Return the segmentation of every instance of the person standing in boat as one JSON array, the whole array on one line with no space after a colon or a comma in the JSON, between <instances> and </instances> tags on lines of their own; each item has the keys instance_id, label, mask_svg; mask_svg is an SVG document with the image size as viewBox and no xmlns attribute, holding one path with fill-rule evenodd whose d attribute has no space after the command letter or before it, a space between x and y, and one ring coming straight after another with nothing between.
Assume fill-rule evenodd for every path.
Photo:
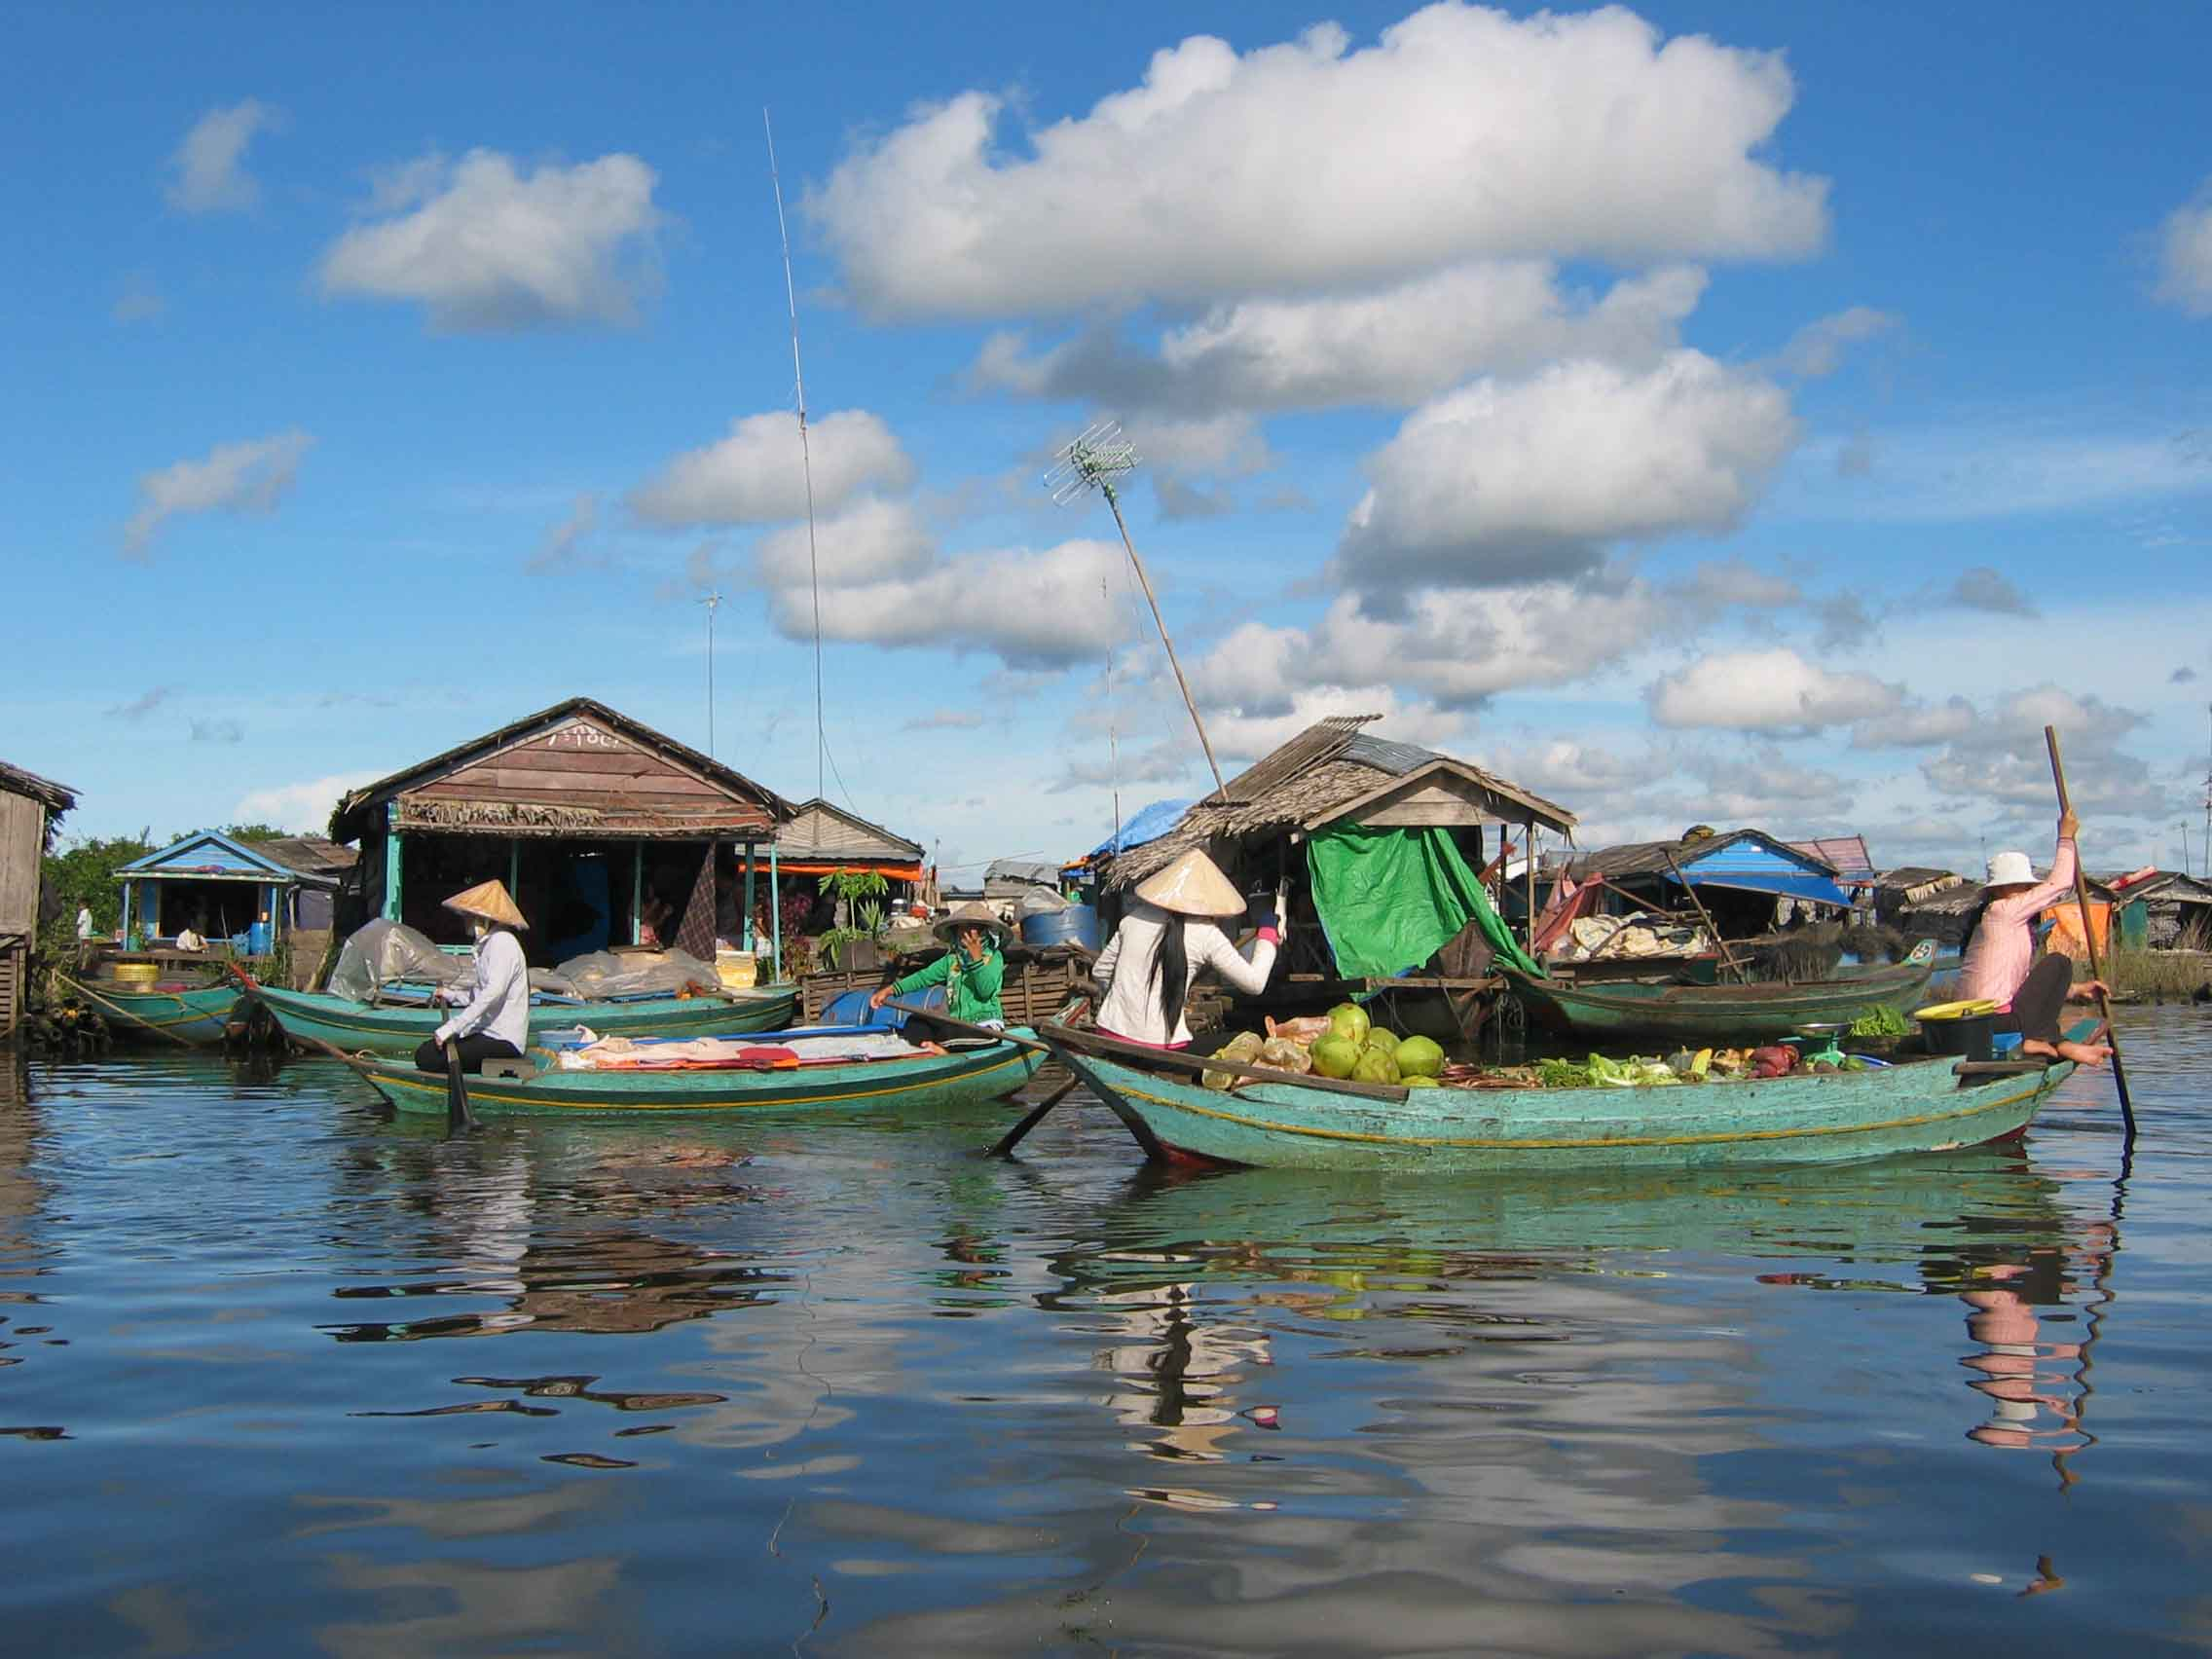
<instances>
[{"instance_id":1,"label":"person standing in boat","mask_svg":"<svg viewBox=\"0 0 2212 1659\"><path fill-rule=\"evenodd\" d=\"M2111 1054L2110 1046L2098 1041L2079 1043L2061 1039L2060 1015L2066 1001L2094 1002L2106 989L2099 981L2072 982L2073 959L2055 950L2036 959L2035 918L2050 905L2075 896L2078 820L2070 811L2059 819L2057 843L2049 878L2039 884L2024 851L2003 851L1990 858L1981 901L1968 920L1958 992L1962 1000L1988 1000L2000 1007L1995 1029L2021 1033L2020 1052L2100 1066Z\"/></svg>"},{"instance_id":2,"label":"person standing in boat","mask_svg":"<svg viewBox=\"0 0 2212 1659\"><path fill-rule=\"evenodd\" d=\"M949 946L942 956L916 972L879 988L869 999L870 1010L878 1010L891 999L940 984L946 987L945 1015L950 1019L1002 1030L1005 1023L1001 993L1005 971L1003 947L1011 933L1006 924L987 904L974 901L948 913L932 931ZM910 1016L904 1029L909 1037L920 1039L928 1034L927 1016Z\"/></svg>"},{"instance_id":3,"label":"person standing in boat","mask_svg":"<svg viewBox=\"0 0 2212 1659\"><path fill-rule=\"evenodd\" d=\"M468 918L475 938L475 964L472 981L461 988L469 1000L416 1050L415 1062L421 1071L445 1072L444 1045L454 1042L463 1072L480 1073L486 1059L520 1057L527 1043L530 997L527 963L516 932L529 926L503 885L495 878L443 901L446 906Z\"/></svg>"},{"instance_id":4,"label":"person standing in boat","mask_svg":"<svg viewBox=\"0 0 2212 1659\"><path fill-rule=\"evenodd\" d=\"M1220 923L1244 916L1247 902L1208 856L1194 848L1135 887L1135 901L1093 966L1093 977L1108 987L1095 1016L1101 1034L1155 1048L1185 1050L1193 1040L1184 1014L1189 988L1200 970L1209 966L1235 990L1255 996L1266 988L1276 961L1283 895L1278 891L1273 911L1262 917L1250 957L1241 956Z\"/></svg>"}]
</instances>

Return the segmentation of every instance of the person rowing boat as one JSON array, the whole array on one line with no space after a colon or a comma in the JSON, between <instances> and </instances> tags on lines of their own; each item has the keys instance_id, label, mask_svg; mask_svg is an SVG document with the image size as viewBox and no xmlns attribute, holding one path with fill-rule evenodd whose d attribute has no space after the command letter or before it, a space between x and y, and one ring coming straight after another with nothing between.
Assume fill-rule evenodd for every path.
<instances>
[{"instance_id":1,"label":"person rowing boat","mask_svg":"<svg viewBox=\"0 0 2212 1659\"><path fill-rule=\"evenodd\" d=\"M1095 1020L1102 1034L1159 1049L1189 1049L1193 1037L1184 1016L1188 990L1199 970L1210 966L1233 989L1254 996L1267 988L1277 955L1283 896L1278 889L1273 912L1262 916L1249 960L1238 952L1218 922L1245 914L1247 903L1217 866L1201 851L1194 848L1136 887L1134 903L1092 967L1093 977L1108 987Z\"/></svg>"},{"instance_id":2,"label":"person rowing boat","mask_svg":"<svg viewBox=\"0 0 2212 1659\"><path fill-rule=\"evenodd\" d=\"M2049 877L2039 885L2025 852L2007 850L1990 857L1981 902L1968 921L1959 989L1962 999L1996 1002L2000 1011L1994 1029L2021 1033L2020 1052L2100 1066L2112 1055L2101 1030L2088 1043L2063 1040L2058 1019L2066 1001L2095 1002L2107 989L2099 980L2072 983L2073 959L2055 950L2037 960L2034 919L2050 905L2075 896L2079 820L2069 810L2059 819L2057 843Z\"/></svg>"},{"instance_id":3,"label":"person rowing boat","mask_svg":"<svg viewBox=\"0 0 2212 1659\"><path fill-rule=\"evenodd\" d=\"M445 900L445 905L469 919L475 939L473 984L465 1006L437 1027L431 1038L417 1049L414 1062L423 1072L446 1072L445 1044L453 1042L462 1070L480 1074L486 1059L520 1057L527 1044L530 996L527 962L515 931L529 926L502 883L495 878Z\"/></svg>"},{"instance_id":4,"label":"person rowing boat","mask_svg":"<svg viewBox=\"0 0 2212 1659\"><path fill-rule=\"evenodd\" d=\"M943 955L922 969L878 989L869 999L870 1011L879 1009L892 999L940 984L946 987L945 1014L949 1019L999 1030L1005 1024L1001 993L1005 973L1003 946L1011 935L1006 923L985 903L975 902L962 905L938 922L933 932L948 947ZM911 1015L905 1028L909 1037L919 1041L937 1030L925 1015Z\"/></svg>"}]
</instances>

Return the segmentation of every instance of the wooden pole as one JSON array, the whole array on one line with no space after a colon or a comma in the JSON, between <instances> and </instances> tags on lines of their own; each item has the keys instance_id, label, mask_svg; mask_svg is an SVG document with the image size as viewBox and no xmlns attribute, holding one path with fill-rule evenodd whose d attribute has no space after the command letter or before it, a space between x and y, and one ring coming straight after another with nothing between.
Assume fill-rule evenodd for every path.
<instances>
[{"instance_id":1,"label":"wooden pole","mask_svg":"<svg viewBox=\"0 0 2212 1659\"><path fill-rule=\"evenodd\" d=\"M2117 1032L2112 1028L2109 1001L2101 992L2098 999L2099 1012L2105 1022L2111 1052L2112 1069L2122 1116L2124 1140L2130 1148L2137 1130ZM2077 837L2076 896L2092 980L2102 981L2102 966L2091 921L2086 876L2079 855L2079 842ZM2046 725L2045 732L2061 816L2071 816L2070 796L2062 762L2059 741L2054 726Z\"/></svg>"},{"instance_id":2,"label":"wooden pole","mask_svg":"<svg viewBox=\"0 0 2212 1659\"><path fill-rule=\"evenodd\" d=\"M1705 907L1677 859L1673 849L1669 849L1666 854L1669 865L1707 927L1729 969L1742 979L1743 971L1716 925Z\"/></svg>"},{"instance_id":3,"label":"wooden pole","mask_svg":"<svg viewBox=\"0 0 2212 1659\"><path fill-rule=\"evenodd\" d=\"M1133 545L1120 507L1117 495L1110 482L1101 480L1101 487L1153 616L1184 702L1193 721L1215 784L1217 796L1226 804L1226 789L1206 732L1165 625L1147 572Z\"/></svg>"}]
</instances>

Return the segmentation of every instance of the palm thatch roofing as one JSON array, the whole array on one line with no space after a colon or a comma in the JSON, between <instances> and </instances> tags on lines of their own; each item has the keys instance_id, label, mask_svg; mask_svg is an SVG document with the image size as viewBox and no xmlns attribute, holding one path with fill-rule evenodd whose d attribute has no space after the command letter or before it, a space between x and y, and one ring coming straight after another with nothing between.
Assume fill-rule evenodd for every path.
<instances>
[{"instance_id":1,"label":"palm thatch roofing","mask_svg":"<svg viewBox=\"0 0 2212 1659\"><path fill-rule=\"evenodd\" d=\"M63 813L75 808L77 793L71 787L57 783L5 762L0 762L0 792L22 795L38 801L52 814Z\"/></svg>"},{"instance_id":2,"label":"palm thatch roofing","mask_svg":"<svg viewBox=\"0 0 2212 1659\"><path fill-rule=\"evenodd\" d=\"M1346 818L1354 820L1431 785L1498 823L1537 824L1569 835L1577 821L1573 812L1460 759L1412 745L1373 737L1362 730L1381 715L1330 717L1308 728L1187 809L1173 830L1102 863L1104 886L1111 891L1142 879L1195 847L1316 829Z\"/></svg>"}]
</instances>

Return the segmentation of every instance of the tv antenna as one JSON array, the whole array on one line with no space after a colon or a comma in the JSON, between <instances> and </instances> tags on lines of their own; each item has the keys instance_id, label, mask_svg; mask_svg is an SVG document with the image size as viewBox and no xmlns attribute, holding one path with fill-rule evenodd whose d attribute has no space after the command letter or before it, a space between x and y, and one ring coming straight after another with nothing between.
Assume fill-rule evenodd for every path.
<instances>
[{"instance_id":1,"label":"tv antenna","mask_svg":"<svg viewBox=\"0 0 2212 1659\"><path fill-rule=\"evenodd\" d=\"M1094 488L1103 496L1113 515L1131 565L1155 621L1168 660L1215 783L1216 793L1226 803L1226 787L1144 566L1135 549L1121 507L1115 480L1134 470L1140 459L1116 420L1094 424L1057 453L1061 459L1044 476L1043 483L1057 504L1069 505Z\"/></svg>"},{"instance_id":2,"label":"tv antenna","mask_svg":"<svg viewBox=\"0 0 2212 1659\"><path fill-rule=\"evenodd\" d=\"M763 123L778 220L793 358L796 416L801 448L806 508L811 596L817 751L817 799L827 799L824 776L827 750L824 709L821 611L814 492L812 487L809 432L793 278L785 213L768 109L763 106Z\"/></svg>"}]
</instances>

